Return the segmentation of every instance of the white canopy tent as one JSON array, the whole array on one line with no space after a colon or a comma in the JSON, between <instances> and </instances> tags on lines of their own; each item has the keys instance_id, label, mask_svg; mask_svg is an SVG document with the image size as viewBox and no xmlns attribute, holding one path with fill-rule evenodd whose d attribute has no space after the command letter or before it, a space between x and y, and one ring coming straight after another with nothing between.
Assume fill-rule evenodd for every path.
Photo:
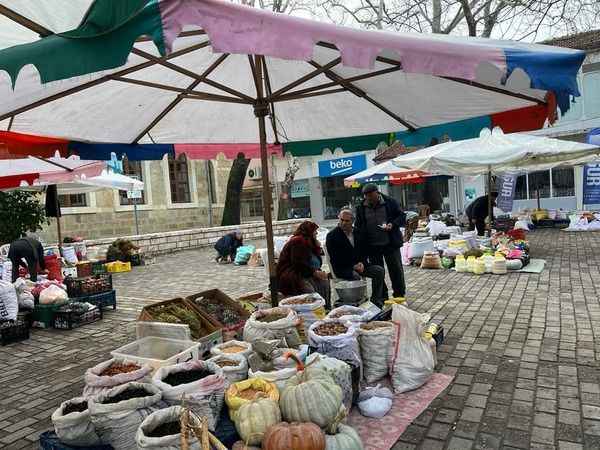
<instances>
[{"instance_id":1,"label":"white canopy tent","mask_svg":"<svg viewBox=\"0 0 600 450\"><path fill-rule=\"evenodd\" d=\"M517 172L527 170L544 170L563 165L577 165L596 160L600 157L600 148L594 145L525 134L505 134L499 127L492 130L482 129L479 138L444 143L393 158L393 164L401 170L421 170L438 175L461 176L488 175L488 192L491 192L491 177L492 173ZM491 197L489 197L489 209L491 214Z\"/></svg>"}]
</instances>

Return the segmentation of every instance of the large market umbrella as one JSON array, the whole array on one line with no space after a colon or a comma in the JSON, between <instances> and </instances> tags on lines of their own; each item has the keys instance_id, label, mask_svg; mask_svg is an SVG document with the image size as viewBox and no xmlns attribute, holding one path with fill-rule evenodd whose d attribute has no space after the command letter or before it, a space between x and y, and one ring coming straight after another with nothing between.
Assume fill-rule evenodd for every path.
<instances>
[{"instance_id":1,"label":"large market umbrella","mask_svg":"<svg viewBox=\"0 0 600 450\"><path fill-rule=\"evenodd\" d=\"M267 142L299 141L410 130L555 101L566 112L571 95L579 95L575 78L585 56L583 52L536 45L473 38L364 31L264 11L217 0L133 0L121 3L107 0L53 1L0 0L0 57L0 71L5 70L10 76L0 83L0 118L10 130L63 137L80 137L98 142L255 143L257 118L263 174L263 201L272 289L276 289L271 212L271 192L268 176Z\"/></svg>"},{"instance_id":2,"label":"large market umbrella","mask_svg":"<svg viewBox=\"0 0 600 450\"><path fill-rule=\"evenodd\" d=\"M486 128L481 131L480 137L459 141L443 143L394 158L392 163L402 170L422 170L432 173L446 175L488 175L488 192L491 192L491 173L516 172L526 170L545 170L562 165L577 165L598 159L600 152L599 146L519 133L505 134L497 127L492 130ZM488 206L491 214L491 195Z\"/></svg>"},{"instance_id":3,"label":"large market umbrella","mask_svg":"<svg viewBox=\"0 0 600 450\"><path fill-rule=\"evenodd\" d=\"M401 169L394 164L392 160L389 160L357 173L344 179L344 185L349 186L359 184L389 182L391 184L407 184L424 182L424 177L429 175L427 172L419 170L409 170Z\"/></svg>"}]
</instances>

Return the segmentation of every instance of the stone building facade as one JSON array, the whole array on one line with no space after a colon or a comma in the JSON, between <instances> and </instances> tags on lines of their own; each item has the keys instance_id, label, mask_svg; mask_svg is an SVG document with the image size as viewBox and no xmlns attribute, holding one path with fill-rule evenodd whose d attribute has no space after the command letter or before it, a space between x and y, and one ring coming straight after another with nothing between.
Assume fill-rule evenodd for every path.
<instances>
[{"instance_id":1,"label":"stone building facade","mask_svg":"<svg viewBox=\"0 0 600 450\"><path fill-rule=\"evenodd\" d=\"M93 193L61 197L62 213L61 223L63 236L79 236L85 239L95 239L157 233L206 227L213 225L220 225L231 162L221 157L214 161L194 161L183 158L169 160L166 155L161 161L124 162L124 172L129 175L138 176L143 180L145 187L142 199L138 200L138 211L139 233L136 232L134 208L124 192L104 190ZM50 225L39 234L47 242L55 242L57 237L56 220L51 218Z\"/></svg>"}]
</instances>

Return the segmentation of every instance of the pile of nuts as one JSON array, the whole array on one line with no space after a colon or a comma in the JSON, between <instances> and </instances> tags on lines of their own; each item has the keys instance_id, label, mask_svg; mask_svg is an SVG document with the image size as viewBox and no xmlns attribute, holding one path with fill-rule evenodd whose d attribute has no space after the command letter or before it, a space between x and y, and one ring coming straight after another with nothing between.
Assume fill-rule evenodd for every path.
<instances>
[{"instance_id":1,"label":"pile of nuts","mask_svg":"<svg viewBox=\"0 0 600 450\"><path fill-rule=\"evenodd\" d=\"M131 363L125 363L121 364L119 363L115 363L103 371L99 376L112 376L124 373L129 373L140 369L141 367L135 364Z\"/></svg>"},{"instance_id":2,"label":"pile of nuts","mask_svg":"<svg viewBox=\"0 0 600 450\"><path fill-rule=\"evenodd\" d=\"M334 336L344 334L348 331L348 327L343 324L344 323L338 322L327 322L319 325L315 327L314 331L317 335L324 336Z\"/></svg>"}]
</instances>

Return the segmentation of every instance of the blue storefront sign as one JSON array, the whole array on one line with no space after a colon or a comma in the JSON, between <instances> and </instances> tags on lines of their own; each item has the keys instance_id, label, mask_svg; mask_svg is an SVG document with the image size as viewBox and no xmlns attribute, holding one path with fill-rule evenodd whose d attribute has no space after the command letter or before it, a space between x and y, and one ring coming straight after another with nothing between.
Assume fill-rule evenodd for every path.
<instances>
[{"instance_id":1,"label":"blue storefront sign","mask_svg":"<svg viewBox=\"0 0 600 450\"><path fill-rule=\"evenodd\" d=\"M366 169L367 167L366 155L358 155L356 156L346 157L325 161L319 161L318 168L319 166L319 175L322 179L323 177L348 176L357 173Z\"/></svg>"},{"instance_id":2,"label":"blue storefront sign","mask_svg":"<svg viewBox=\"0 0 600 450\"><path fill-rule=\"evenodd\" d=\"M600 204L600 163L595 163L593 164L587 164L584 166L583 179L583 204L587 205L594 204Z\"/></svg>"}]
</instances>

